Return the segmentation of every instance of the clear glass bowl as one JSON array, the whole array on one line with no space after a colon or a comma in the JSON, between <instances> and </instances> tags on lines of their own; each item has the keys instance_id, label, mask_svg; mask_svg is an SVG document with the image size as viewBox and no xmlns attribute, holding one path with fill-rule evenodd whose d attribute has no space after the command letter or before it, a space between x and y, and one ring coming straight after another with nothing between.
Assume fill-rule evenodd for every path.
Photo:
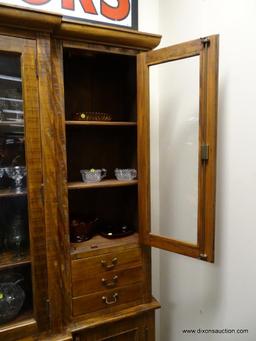
<instances>
[{"instance_id":1,"label":"clear glass bowl","mask_svg":"<svg viewBox=\"0 0 256 341\"><path fill-rule=\"evenodd\" d=\"M82 176L83 181L89 183L99 182L106 176L107 172L107 170L103 168L104 169L93 169L87 170L89 169L80 170L80 172Z\"/></svg>"},{"instance_id":2,"label":"clear glass bowl","mask_svg":"<svg viewBox=\"0 0 256 341\"><path fill-rule=\"evenodd\" d=\"M0 168L0 179L4 176L5 170L5 168Z\"/></svg>"},{"instance_id":3,"label":"clear glass bowl","mask_svg":"<svg viewBox=\"0 0 256 341\"><path fill-rule=\"evenodd\" d=\"M13 167L6 167L5 170L9 178L10 178L15 181L15 187L17 192L23 191L22 190L24 186L23 185L22 179L26 176L26 167L24 166L15 166Z\"/></svg>"},{"instance_id":4,"label":"clear glass bowl","mask_svg":"<svg viewBox=\"0 0 256 341\"><path fill-rule=\"evenodd\" d=\"M134 169L120 169L116 168L115 171L115 175L118 180L122 181L126 181L133 180L137 175L137 171Z\"/></svg>"}]
</instances>

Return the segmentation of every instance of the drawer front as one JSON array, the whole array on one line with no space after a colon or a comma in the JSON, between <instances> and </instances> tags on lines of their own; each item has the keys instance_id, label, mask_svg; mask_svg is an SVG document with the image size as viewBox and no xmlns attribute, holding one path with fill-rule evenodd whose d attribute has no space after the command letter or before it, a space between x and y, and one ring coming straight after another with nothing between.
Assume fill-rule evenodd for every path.
<instances>
[{"instance_id":1,"label":"drawer front","mask_svg":"<svg viewBox=\"0 0 256 341\"><path fill-rule=\"evenodd\" d=\"M85 314L101 310L106 310L119 305L142 299L143 295L143 285L140 283L134 285L126 287L118 288L111 290L102 291L94 294L84 296L76 297L72 299L73 312L73 316L79 316L77 315Z\"/></svg>"},{"instance_id":2,"label":"drawer front","mask_svg":"<svg viewBox=\"0 0 256 341\"><path fill-rule=\"evenodd\" d=\"M137 267L135 268L130 268L118 271L105 271L105 273L96 274L92 275L91 274L85 278L81 276L78 278L72 276L73 297L81 296L89 294L94 292L101 291L107 289L112 289L118 287L128 286L137 282L142 282L144 277L142 267Z\"/></svg>"},{"instance_id":3,"label":"drawer front","mask_svg":"<svg viewBox=\"0 0 256 341\"><path fill-rule=\"evenodd\" d=\"M92 335L87 334L83 335L76 335L73 340L76 341L88 341L92 340L101 341L142 341L141 337L139 340L139 332L137 328L135 328L128 331L124 331L116 334L105 337L103 337L90 333Z\"/></svg>"},{"instance_id":4,"label":"drawer front","mask_svg":"<svg viewBox=\"0 0 256 341\"><path fill-rule=\"evenodd\" d=\"M91 257L86 258L72 261L72 281L75 282L81 280L82 278L86 279L89 274L95 274L104 273L115 270L116 271L122 270L133 267L137 267L142 266L142 257L140 248L133 248L128 251L122 252L113 252L105 254L99 256Z\"/></svg>"},{"instance_id":5,"label":"drawer front","mask_svg":"<svg viewBox=\"0 0 256 341\"><path fill-rule=\"evenodd\" d=\"M99 341L139 341L138 336L138 331L137 329L133 329L133 330L122 332L115 335L100 339Z\"/></svg>"}]
</instances>

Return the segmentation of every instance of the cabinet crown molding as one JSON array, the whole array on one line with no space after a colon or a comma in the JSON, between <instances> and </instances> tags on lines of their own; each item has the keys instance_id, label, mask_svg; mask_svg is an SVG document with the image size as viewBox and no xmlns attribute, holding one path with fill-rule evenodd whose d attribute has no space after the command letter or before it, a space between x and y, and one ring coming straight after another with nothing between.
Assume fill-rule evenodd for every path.
<instances>
[{"instance_id":1,"label":"cabinet crown molding","mask_svg":"<svg viewBox=\"0 0 256 341\"><path fill-rule=\"evenodd\" d=\"M155 34L151 34L123 28L88 23L80 20L69 19L59 15L47 12L31 10L15 6L11 6L0 4L0 18L1 26L13 27L17 28L41 31L50 33L54 36L61 38L63 37L71 39L108 44L114 46L130 48L140 51L146 51L155 48L160 42L162 36Z\"/></svg>"}]
</instances>

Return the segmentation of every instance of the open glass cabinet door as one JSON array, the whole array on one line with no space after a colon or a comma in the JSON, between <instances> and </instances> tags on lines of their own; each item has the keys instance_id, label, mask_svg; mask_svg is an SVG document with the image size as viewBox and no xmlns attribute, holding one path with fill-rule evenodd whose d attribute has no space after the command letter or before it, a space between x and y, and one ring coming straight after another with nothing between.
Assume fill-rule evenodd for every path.
<instances>
[{"instance_id":1,"label":"open glass cabinet door","mask_svg":"<svg viewBox=\"0 0 256 341\"><path fill-rule=\"evenodd\" d=\"M138 159L139 186L139 217L140 239L143 244L201 259L210 262L214 261L215 190L216 164L217 97L218 75L218 34L204 38L169 47L140 54L137 61L138 69ZM153 96L158 104L154 105Z\"/></svg>"}]
</instances>

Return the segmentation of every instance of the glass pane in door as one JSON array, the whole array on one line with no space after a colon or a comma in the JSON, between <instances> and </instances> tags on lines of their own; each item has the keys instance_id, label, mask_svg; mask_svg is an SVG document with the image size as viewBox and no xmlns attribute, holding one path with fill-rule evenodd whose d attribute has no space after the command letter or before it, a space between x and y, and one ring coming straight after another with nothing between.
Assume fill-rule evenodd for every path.
<instances>
[{"instance_id":1,"label":"glass pane in door","mask_svg":"<svg viewBox=\"0 0 256 341\"><path fill-rule=\"evenodd\" d=\"M26 170L24 122L22 91L21 63L19 55L13 54L1 53L0 56L0 325L9 322L13 321L19 317L26 315L32 306L31 291L31 276L29 252L29 243L28 210L26 188Z\"/></svg>"},{"instance_id":2,"label":"glass pane in door","mask_svg":"<svg viewBox=\"0 0 256 341\"><path fill-rule=\"evenodd\" d=\"M177 60L149 67L150 77L150 128L151 192L151 233L163 236L180 241L197 244L198 189L198 176L199 120L199 55L185 59Z\"/></svg>"}]
</instances>

